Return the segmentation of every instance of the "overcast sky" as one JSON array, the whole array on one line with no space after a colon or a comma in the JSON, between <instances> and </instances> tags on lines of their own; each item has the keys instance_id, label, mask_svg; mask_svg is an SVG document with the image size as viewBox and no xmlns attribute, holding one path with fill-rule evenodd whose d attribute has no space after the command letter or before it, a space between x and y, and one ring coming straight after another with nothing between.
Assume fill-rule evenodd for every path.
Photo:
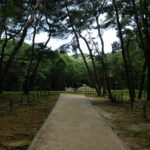
<instances>
[{"instance_id":1,"label":"overcast sky","mask_svg":"<svg viewBox=\"0 0 150 150\"><path fill-rule=\"evenodd\" d=\"M116 31L112 29L108 29L110 30L105 30L104 34L103 32L103 36L105 47L105 53L111 52L111 44L115 41L119 39L116 36ZM48 46L49 46L54 50L58 48L62 45L68 42L69 40L52 39L51 39L49 43L48 42ZM37 43L41 42L45 42L47 39L47 33L41 33L37 35L36 34L35 42ZM85 44L84 45L84 41L80 41L82 42L80 43L83 51L84 53L88 53L88 51ZM28 43L31 44L31 40L27 39L24 41ZM92 34L95 36L98 34L96 32ZM99 41L99 39L96 39L96 41Z\"/></svg>"}]
</instances>

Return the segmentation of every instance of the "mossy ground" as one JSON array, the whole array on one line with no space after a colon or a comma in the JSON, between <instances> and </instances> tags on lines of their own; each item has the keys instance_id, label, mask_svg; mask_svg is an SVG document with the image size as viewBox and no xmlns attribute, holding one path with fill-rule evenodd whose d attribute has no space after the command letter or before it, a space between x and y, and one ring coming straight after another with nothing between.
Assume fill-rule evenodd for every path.
<instances>
[{"instance_id":1,"label":"mossy ground","mask_svg":"<svg viewBox=\"0 0 150 150\"><path fill-rule=\"evenodd\" d=\"M34 100L34 103L29 105L25 104L21 105L16 105L13 107L13 111L11 112L7 111L10 109L6 109L2 111L0 111L0 150L6 149L13 150L20 150L27 149L27 148L31 142L34 136L39 129L43 123L54 106L59 96L60 95L54 95L52 96L46 96L38 97L40 98ZM5 98L7 99L7 97L5 94Z\"/></svg>"}]
</instances>

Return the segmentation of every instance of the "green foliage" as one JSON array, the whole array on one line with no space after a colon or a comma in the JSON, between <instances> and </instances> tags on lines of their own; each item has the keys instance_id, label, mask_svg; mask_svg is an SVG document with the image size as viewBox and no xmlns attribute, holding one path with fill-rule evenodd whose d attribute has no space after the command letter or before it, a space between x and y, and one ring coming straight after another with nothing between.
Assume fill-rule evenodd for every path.
<instances>
[{"instance_id":1,"label":"green foliage","mask_svg":"<svg viewBox=\"0 0 150 150\"><path fill-rule=\"evenodd\" d=\"M84 84L90 85L89 79L83 62L81 58L75 58L66 54L61 53L57 51L45 51L45 53L41 46L41 49L39 46L38 51L44 52L44 54L41 62L36 75L34 85L31 90L37 89L54 90L64 90L66 86L67 87L72 87L76 88ZM30 58L31 56L31 46L25 43L24 43L21 48L19 52L17 54L14 60L7 76L5 80L4 86L4 90L22 90L22 87L28 67ZM5 53L4 62L6 61L8 56L11 52L12 48L15 43L16 42L10 41L9 41L6 47ZM37 54L35 48L35 55L33 59L33 64L36 64L38 52Z\"/></svg>"},{"instance_id":2,"label":"green foliage","mask_svg":"<svg viewBox=\"0 0 150 150\"><path fill-rule=\"evenodd\" d=\"M89 82L88 80L88 76L86 75L86 71L83 62L77 59L74 59L69 56L68 55L56 52L50 52L56 57L46 60L46 61L41 63L37 77L37 79L36 84L38 81L37 88L38 88L42 87L47 89L58 90L64 90L66 86L67 87L77 87L85 83L87 84ZM42 76L43 80L39 80Z\"/></svg>"},{"instance_id":3,"label":"green foliage","mask_svg":"<svg viewBox=\"0 0 150 150\"><path fill-rule=\"evenodd\" d=\"M116 25L116 18L113 5L111 1L87 0L78 0L72 1L59 0L57 1L42 1L39 8L37 10L35 20L29 30L32 35L37 22L37 34L41 32L47 32L49 36L63 39L68 37L68 35L72 32L70 24L72 23L77 33L80 31L82 33L86 30L92 30L99 28L103 29L114 28L117 30ZM53 52L48 48L44 49L42 48L44 44L39 43L34 45L35 53L33 57L33 65L34 67L40 54L42 57L35 79L34 84L32 88L39 89L44 89L63 90L66 86L77 87L81 86L83 84L91 85L88 75L81 57L74 59L66 54L65 54L71 47L69 44L60 46L59 52ZM5 50L4 55L8 54L10 55L22 32L22 28L25 23L30 17L35 1L13 0L1 0L0 5L0 34L4 35L7 33L8 38L14 36L7 44ZM135 26L135 22L133 19L135 14L134 10L133 3L126 0L116 1L116 2L120 18L124 43L129 52L130 57L133 70L133 77L135 81L135 87L139 88L141 74L144 61L144 56L141 50L139 39L139 35ZM31 56L33 47L30 46L24 43L15 56L16 57L10 67L9 72L5 79L4 90L21 90L23 81L24 81ZM113 54L107 54L106 58L108 62L107 71L111 81L111 87L114 89L118 88L119 89L127 88L126 81L126 75L119 42L114 42L112 45ZM149 12L146 12L143 1L135 1L140 24L143 28L142 31L146 32L145 17L149 17ZM100 59L95 55L98 73L102 83L105 80L103 72L103 66ZM100 23L100 27L95 27L95 17L98 17ZM77 44L73 40L72 44L75 51L77 51ZM5 40L1 38L0 43L0 50ZM3 66L4 67L9 56L5 56ZM89 59L88 63L93 74L92 65ZM70 20L65 6L68 5ZM93 48L91 39L88 44ZM105 17L102 21L100 16ZM150 3L146 0L148 7ZM145 34L142 35L145 39ZM34 70L33 66L31 70ZM144 14L148 13L147 16ZM26 35L28 38L29 34Z\"/></svg>"}]
</instances>

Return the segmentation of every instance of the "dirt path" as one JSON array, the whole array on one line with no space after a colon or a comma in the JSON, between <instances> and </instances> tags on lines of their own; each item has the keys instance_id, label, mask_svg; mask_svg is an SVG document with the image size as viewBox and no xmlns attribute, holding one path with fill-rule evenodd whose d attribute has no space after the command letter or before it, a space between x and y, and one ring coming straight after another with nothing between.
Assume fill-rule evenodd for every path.
<instances>
[{"instance_id":1,"label":"dirt path","mask_svg":"<svg viewBox=\"0 0 150 150\"><path fill-rule=\"evenodd\" d=\"M99 116L86 97L80 95L76 95L62 94L59 99L53 111L52 112L49 116L45 123L36 136L33 141L28 150L128 150L127 146L120 140L118 136L114 134L114 133L111 129L105 122L102 117Z\"/></svg>"}]
</instances>

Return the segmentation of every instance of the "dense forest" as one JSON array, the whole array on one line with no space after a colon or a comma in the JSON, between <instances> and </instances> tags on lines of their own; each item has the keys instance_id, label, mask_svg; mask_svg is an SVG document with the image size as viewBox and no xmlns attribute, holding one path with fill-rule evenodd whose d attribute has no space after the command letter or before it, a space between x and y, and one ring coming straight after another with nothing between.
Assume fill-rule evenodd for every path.
<instances>
[{"instance_id":1,"label":"dense forest","mask_svg":"<svg viewBox=\"0 0 150 150\"><path fill-rule=\"evenodd\" d=\"M66 87L78 88L84 84L88 85L92 87L93 86L89 78L89 76L81 56L80 54L75 54L70 56L62 51L58 50L54 51L48 49L45 54L42 58L36 72L34 77L32 78L32 82L30 90L65 90L65 86ZM3 90L8 91L22 91L24 87L23 86L24 81L25 83L26 74L28 67L29 63L30 51L31 46L25 43L23 43L22 47L19 52L15 57L11 68L5 80ZM109 71L111 74L110 78L111 82L111 89L127 89L126 82L125 71L123 66L123 62L121 52L122 51L118 51L106 54L107 62L109 67ZM140 88L141 75L140 77L139 72L142 72L142 68L144 59L140 51L133 49L131 55L133 61L134 77L136 79L135 86ZM102 79L103 76L102 71L102 66L99 62L99 57L94 55L94 59L96 63L96 69L99 70L99 75ZM7 45L5 53L5 59L7 60L8 55L13 45L11 40ZM92 63L88 54L84 54L88 63L93 75L94 72L92 68ZM33 61L33 65L30 74L32 74L36 65L37 61L37 56L35 56ZM146 89L146 85L144 83L144 89ZM10 85L11 82L11 87Z\"/></svg>"},{"instance_id":2,"label":"dense forest","mask_svg":"<svg viewBox=\"0 0 150 150\"><path fill-rule=\"evenodd\" d=\"M65 87L80 87L83 83L95 88L98 95L106 94L106 91L110 100L115 101L112 93L112 89L128 89L132 105L135 99L135 92L139 89L139 100L141 97L143 90L147 91L147 100L150 101L150 63L149 59L150 37L150 2L147 0L131 0L130 2L126 0L101 0L103 1L95 0L77 0L73 1L67 0L31 0L33 1L25 0L1 0L0 3L0 59L0 91L11 90L22 90L27 94L31 90L64 90ZM105 47L103 36L102 37L104 31L111 28L116 30L119 41L114 42L112 45L112 53L106 54L104 49ZM72 39L67 45L63 45L54 52L47 44L50 43L52 38L65 39L71 35ZM36 35L44 31L48 35L44 43L36 43L35 41ZM89 54L84 54L84 50L81 46L81 38L87 47ZM29 45L24 42L26 38L31 38L31 44ZM75 52L73 56L68 56L67 53L69 51ZM97 37L93 36L92 32L97 32ZM78 49L81 54L76 54ZM99 43L98 41L94 39L99 39Z\"/></svg>"},{"instance_id":3,"label":"dense forest","mask_svg":"<svg viewBox=\"0 0 150 150\"><path fill-rule=\"evenodd\" d=\"M38 56L34 56L33 63L32 61L33 64L29 73L30 75L30 79L27 83L31 85L28 90L65 90L65 87L71 87L76 88L82 86L85 82L85 84L90 85L91 84L88 78L86 68L85 70L84 64L81 58L81 56L77 55L69 56L63 52L49 50L49 49L44 52L40 61L41 62L37 62ZM27 81L26 76L30 62L29 60L30 54L30 50L31 46L25 43L24 43L21 48L19 53L15 56L11 69L10 69L6 78L4 82L3 90L8 91L20 91L25 90L24 83L25 85L26 79ZM11 50L12 45L12 41L10 41L6 48L6 54L7 52L4 62L7 60L7 55L9 54L9 50ZM38 65L37 67L37 63L39 63ZM38 55L40 54L35 54ZM88 60L88 55L87 58Z\"/></svg>"}]
</instances>

